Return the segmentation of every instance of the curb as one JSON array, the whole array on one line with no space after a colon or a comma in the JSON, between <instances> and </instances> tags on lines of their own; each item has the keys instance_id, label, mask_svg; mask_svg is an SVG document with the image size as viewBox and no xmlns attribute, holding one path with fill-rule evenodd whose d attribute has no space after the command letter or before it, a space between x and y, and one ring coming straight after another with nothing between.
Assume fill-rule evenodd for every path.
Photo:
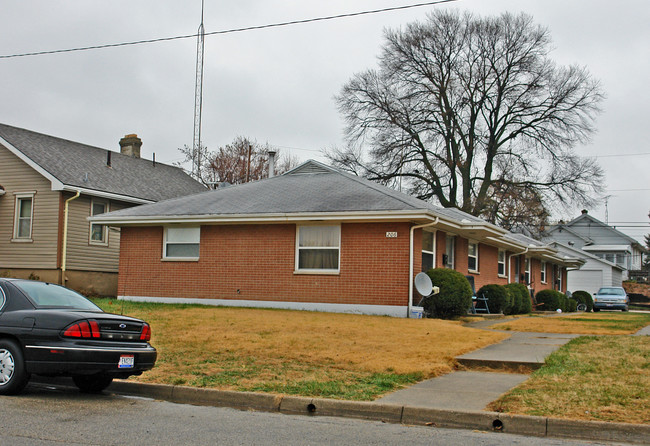
<instances>
[{"instance_id":1,"label":"curb","mask_svg":"<svg viewBox=\"0 0 650 446\"><path fill-rule=\"evenodd\" d=\"M157 384L138 383L116 380L108 389L112 393L144 397L176 403L211 406L297 415L342 417L399 424L500 432L541 437L557 437L583 440L620 442L646 444L650 435L650 425L572 420L481 411L457 411L376 403L266 394L262 393L229 391Z\"/></svg>"}]
</instances>

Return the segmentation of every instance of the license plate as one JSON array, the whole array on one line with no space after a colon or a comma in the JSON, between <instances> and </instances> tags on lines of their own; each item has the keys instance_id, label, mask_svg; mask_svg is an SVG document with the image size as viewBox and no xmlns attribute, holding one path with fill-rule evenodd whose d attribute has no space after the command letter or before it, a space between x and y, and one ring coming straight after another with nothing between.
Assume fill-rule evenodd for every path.
<instances>
[{"instance_id":1,"label":"license plate","mask_svg":"<svg viewBox=\"0 0 650 446\"><path fill-rule=\"evenodd\" d=\"M132 355L122 355L120 358L118 365L118 368L133 368L135 363L134 356Z\"/></svg>"}]
</instances>

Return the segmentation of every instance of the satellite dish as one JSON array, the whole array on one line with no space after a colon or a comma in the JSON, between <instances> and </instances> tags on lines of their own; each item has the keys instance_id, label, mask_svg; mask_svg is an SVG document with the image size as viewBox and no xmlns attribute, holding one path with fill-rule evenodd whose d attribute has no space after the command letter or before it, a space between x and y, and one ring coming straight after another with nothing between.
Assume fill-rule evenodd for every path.
<instances>
[{"instance_id":1,"label":"satellite dish","mask_svg":"<svg viewBox=\"0 0 650 446\"><path fill-rule=\"evenodd\" d=\"M416 275L415 280L415 287L417 291L421 296L426 297L432 294L433 290L433 285L431 279L425 272L421 272Z\"/></svg>"}]
</instances>

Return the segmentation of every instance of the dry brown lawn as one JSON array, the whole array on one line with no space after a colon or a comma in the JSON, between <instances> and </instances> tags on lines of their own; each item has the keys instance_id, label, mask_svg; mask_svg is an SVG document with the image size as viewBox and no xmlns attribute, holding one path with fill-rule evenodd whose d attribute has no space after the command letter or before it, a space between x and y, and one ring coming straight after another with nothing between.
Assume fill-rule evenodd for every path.
<instances>
[{"instance_id":1,"label":"dry brown lawn","mask_svg":"<svg viewBox=\"0 0 650 446\"><path fill-rule=\"evenodd\" d=\"M489 405L488 409L505 412L573 419L644 424L650 424L650 340L645 336L600 336L576 338L546 359L546 365L534 373L530 379Z\"/></svg>"},{"instance_id":2,"label":"dry brown lawn","mask_svg":"<svg viewBox=\"0 0 650 446\"><path fill-rule=\"evenodd\" d=\"M333 382L346 387L381 375L383 381L392 376L410 376L410 381L442 375L453 370L455 356L503 340L506 334L463 327L460 322L425 319L411 319L295 311L124 303L99 300L98 304L108 311L119 312L124 304L124 313L147 320L152 325L153 337L151 343L158 349L159 357L155 368L135 379L139 381L203 386L240 390L258 390L282 393L320 393L309 387L322 387L322 383ZM362 395L351 395L349 399L370 399L380 393L382 389ZM333 392L338 397L347 397L338 393Z\"/></svg>"},{"instance_id":3,"label":"dry brown lawn","mask_svg":"<svg viewBox=\"0 0 650 446\"><path fill-rule=\"evenodd\" d=\"M572 334L599 335L615 335L632 334L650 323L650 314L613 312L599 312L595 313L574 313L558 316L531 316L513 320L495 325L490 328L498 330L507 330L529 332L538 332Z\"/></svg>"}]
</instances>

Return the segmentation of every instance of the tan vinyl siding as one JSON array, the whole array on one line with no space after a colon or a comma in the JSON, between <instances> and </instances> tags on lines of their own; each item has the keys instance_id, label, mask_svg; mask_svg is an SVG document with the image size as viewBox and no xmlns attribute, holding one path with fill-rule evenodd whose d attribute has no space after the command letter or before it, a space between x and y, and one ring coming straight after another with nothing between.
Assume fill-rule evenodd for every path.
<instances>
[{"instance_id":1,"label":"tan vinyl siding","mask_svg":"<svg viewBox=\"0 0 650 446\"><path fill-rule=\"evenodd\" d=\"M18 268L53 269L57 268L57 255L59 216L59 192L51 191L51 183L28 165L0 144L0 183L7 192L0 198L0 269ZM33 205L32 232L31 242L13 242L16 197L15 193L34 192Z\"/></svg>"},{"instance_id":2,"label":"tan vinyl siding","mask_svg":"<svg viewBox=\"0 0 650 446\"><path fill-rule=\"evenodd\" d=\"M96 244L90 243L90 222L87 220L91 213L91 205L93 198L83 195L69 203L68 229L67 263L66 270L113 272L118 272L120 234L118 227L107 231L107 245ZM114 211L130 206L124 203L94 198L97 202L108 203L108 211Z\"/></svg>"}]
</instances>

